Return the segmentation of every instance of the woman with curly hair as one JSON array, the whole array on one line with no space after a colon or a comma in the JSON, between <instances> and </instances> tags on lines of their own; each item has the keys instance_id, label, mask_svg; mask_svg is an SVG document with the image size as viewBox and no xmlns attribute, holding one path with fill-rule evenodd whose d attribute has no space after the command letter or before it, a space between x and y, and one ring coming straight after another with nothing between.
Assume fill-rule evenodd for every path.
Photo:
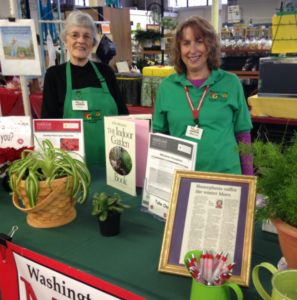
<instances>
[{"instance_id":1,"label":"woman with curly hair","mask_svg":"<svg viewBox=\"0 0 297 300\"><path fill-rule=\"evenodd\" d=\"M237 145L237 141L243 141L250 144L250 132L252 124L241 83L237 76L219 69L221 63L220 58L220 49L217 35L211 24L205 19L198 16L193 16L179 25L175 37L172 52L172 61L177 73L170 76L163 80L158 91L154 114L153 128L155 132L168 133L173 136L196 142L198 144L195 170L212 172L253 175L253 168L248 165L249 158L240 158L239 153L234 150Z\"/></svg>"}]
</instances>

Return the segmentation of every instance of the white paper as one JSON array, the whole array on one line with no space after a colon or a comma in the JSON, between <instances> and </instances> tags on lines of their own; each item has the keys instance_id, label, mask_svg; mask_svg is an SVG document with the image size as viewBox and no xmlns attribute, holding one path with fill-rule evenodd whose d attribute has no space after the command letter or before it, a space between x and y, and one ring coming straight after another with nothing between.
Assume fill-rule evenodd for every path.
<instances>
[{"instance_id":1,"label":"white paper","mask_svg":"<svg viewBox=\"0 0 297 300\"><path fill-rule=\"evenodd\" d=\"M165 50L165 43L166 39L165 38L161 38L161 50Z\"/></svg>"},{"instance_id":2,"label":"white paper","mask_svg":"<svg viewBox=\"0 0 297 300\"><path fill-rule=\"evenodd\" d=\"M127 61L123 61L125 62L117 62L116 64L118 72L119 73L130 73L129 67Z\"/></svg>"},{"instance_id":3,"label":"white paper","mask_svg":"<svg viewBox=\"0 0 297 300\"><path fill-rule=\"evenodd\" d=\"M12 147L18 149L24 147L32 147L32 134L31 121L30 117L23 116L21 117L0 117L0 148Z\"/></svg>"},{"instance_id":4,"label":"white paper","mask_svg":"<svg viewBox=\"0 0 297 300\"><path fill-rule=\"evenodd\" d=\"M85 159L84 130L83 132L83 119L40 119L38 120L33 120L33 126L34 134L37 138L41 146L43 141L47 139L53 144L54 148L62 149L75 159L82 161ZM35 138L34 141L35 150L41 151L40 147Z\"/></svg>"},{"instance_id":5,"label":"white paper","mask_svg":"<svg viewBox=\"0 0 297 300\"><path fill-rule=\"evenodd\" d=\"M175 170L194 170L196 161L197 145L196 143L161 134L155 134L151 133L146 172L146 186L144 187L149 195L155 197L148 200L147 194L142 200L142 206L149 208L150 206L155 204L157 199L163 204L158 206L159 209L154 209L154 213L164 219L164 212L167 216L167 209L162 201L167 202L167 207L169 202L172 185L173 176ZM160 209L162 205L163 209Z\"/></svg>"},{"instance_id":6,"label":"white paper","mask_svg":"<svg viewBox=\"0 0 297 300\"><path fill-rule=\"evenodd\" d=\"M17 20L14 22L10 22L7 20L0 20L0 59L2 67L2 75L42 75L39 55L34 20L28 19L26 20Z\"/></svg>"},{"instance_id":7,"label":"white paper","mask_svg":"<svg viewBox=\"0 0 297 300\"><path fill-rule=\"evenodd\" d=\"M181 250L179 262L183 263L185 254L191 250L204 249L212 250L214 254L223 251L229 253L226 264L234 262L234 256L238 222L241 191L241 187L235 186L200 183L191 183L190 192L188 202Z\"/></svg>"}]
</instances>

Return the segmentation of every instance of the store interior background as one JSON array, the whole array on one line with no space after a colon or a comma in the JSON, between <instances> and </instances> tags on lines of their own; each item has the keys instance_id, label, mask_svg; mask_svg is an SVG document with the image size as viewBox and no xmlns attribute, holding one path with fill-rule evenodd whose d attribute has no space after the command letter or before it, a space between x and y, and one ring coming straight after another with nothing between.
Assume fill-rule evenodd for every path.
<instances>
[{"instance_id":1,"label":"store interior background","mask_svg":"<svg viewBox=\"0 0 297 300\"><path fill-rule=\"evenodd\" d=\"M272 23L272 18L280 7L282 1L270 0L227 0L228 4L222 4L221 19L222 23L228 23L228 5L239 5L242 22L240 23L244 23L244 27L248 27L251 23L255 25L260 24ZM134 16L134 24L131 26L131 30L136 30L136 22L141 22L142 29L145 29L145 24L149 24L148 12L146 10L149 5L153 3L157 3L161 4L161 0L119 0L119 6L124 9L130 9L130 21L132 13ZM185 8L174 8L170 7L170 0L164 0L164 11L166 14L170 13L174 13L174 16L180 23L193 15L199 15L211 22L212 6L201 6ZM285 125L266 124L266 127L270 135L270 140L276 142L281 140L285 131ZM9 16L10 12L10 3L16 7L17 0L2 1L0 16L5 17ZM36 0L29 0L31 18L35 20L35 26L37 33L39 32ZM243 82L244 89L246 98L257 88L258 80L253 80L255 81ZM105 0L85 0L86 5L96 7L101 6L105 6ZM60 0L61 5L63 5L75 2L76 6L80 7L84 0ZM258 135L259 124L254 124L254 128L252 132L252 138L255 139ZM290 125L287 134L289 140L295 128ZM58 19L56 10L54 13L55 19ZM46 5L47 0L42 0L42 4ZM62 13L60 18L64 19L64 13Z\"/></svg>"}]
</instances>

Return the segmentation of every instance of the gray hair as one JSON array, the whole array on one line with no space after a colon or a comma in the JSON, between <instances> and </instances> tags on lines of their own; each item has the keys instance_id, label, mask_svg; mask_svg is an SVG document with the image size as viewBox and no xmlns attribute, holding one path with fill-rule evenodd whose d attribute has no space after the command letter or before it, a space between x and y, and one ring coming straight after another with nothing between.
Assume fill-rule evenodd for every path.
<instances>
[{"instance_id":1,"label":"gray hair","mask_svg":"<svg viewBox=\"0 0 297 300\"><path fill-rule=\"evenodd\" d=\"M97 30L95 26L94 21L90 15L86 13L84 13L78 10L71 12L67 18L64 24L63 29L61 32L61 40L66 43L66 38L68 34L69 28L73 26L84 27L89 28L92 30L93 40L93 47L97 45L98 45L99 42L97 36Z\"/></svg>"}]
</instances>

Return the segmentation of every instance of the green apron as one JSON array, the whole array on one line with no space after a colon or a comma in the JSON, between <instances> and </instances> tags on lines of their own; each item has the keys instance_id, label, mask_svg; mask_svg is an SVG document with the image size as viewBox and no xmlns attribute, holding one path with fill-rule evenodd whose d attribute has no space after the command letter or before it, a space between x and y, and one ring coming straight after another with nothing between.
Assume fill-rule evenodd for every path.
<instances>
[{"instance_id":1,"label":"green apron","mask_svg":"<svg viewBox=\"0 0 297 300\"><path fill-rule=\"evenodd\" d=\"M90 61L100 81L102 88L95 88L91 87L78 90L72 90L72 83L70 62L67 63L66 70L67 91L65 100L63 118L68 119L83 119L84 135L86 159L87 164L96 164L105 167L105 151L104 128L104 116L114 115L118 115L118 109L116 104L108 89L106 82L93 62ZM79 110L72 110L72 100L80 100L88 102L88 110L83 111Z\"/></svg>"}]
</instances>

